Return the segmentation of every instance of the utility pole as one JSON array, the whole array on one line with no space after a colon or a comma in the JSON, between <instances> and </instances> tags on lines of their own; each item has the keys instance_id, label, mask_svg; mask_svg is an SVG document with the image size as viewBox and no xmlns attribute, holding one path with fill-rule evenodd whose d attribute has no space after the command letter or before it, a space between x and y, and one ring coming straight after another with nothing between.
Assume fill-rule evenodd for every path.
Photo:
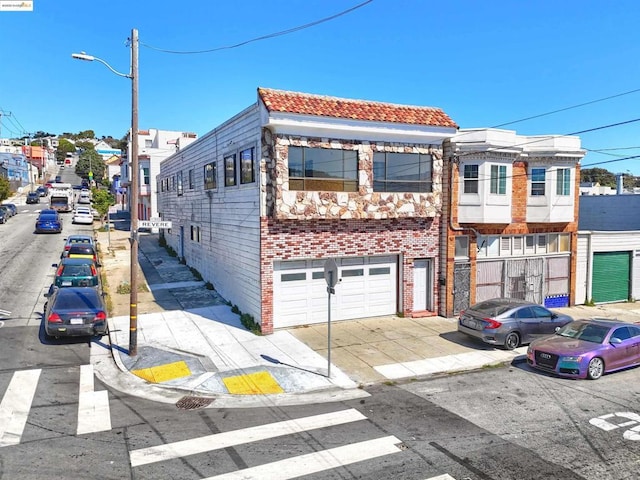
<instances>
[{"instance_id":1,"label":"utility pole","mask_svg":"<svg viewBox=\"0 0 640 480\"><path fill-rule=\"evenodd\" d=\"M132 99L131 158L131 166L132 170L131 177L130 219L131 223L131 249L130 307L130 323L129 356L137 356L137 302L138 278L137 274L138 268L138 192L139 188L138 179L139 175L138 156L138 42L138 33L137 29L132 29L131 42L131 65Z\"/></svg>"}]
</instances>

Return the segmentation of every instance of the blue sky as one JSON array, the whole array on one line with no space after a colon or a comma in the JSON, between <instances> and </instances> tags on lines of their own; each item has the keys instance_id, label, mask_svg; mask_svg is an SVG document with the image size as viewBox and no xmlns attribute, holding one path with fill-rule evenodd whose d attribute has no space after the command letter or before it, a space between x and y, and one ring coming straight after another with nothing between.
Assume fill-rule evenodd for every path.
<instances>
[{"instance_id":1,"label":"blue sky","mask_svg":"<svg viewBox=\"0 0 640 480\"><path fill-rule=\"evenodd\" d=\"M618 160L640 154L640 75L640 2L624 0L608 3L587 0L485 1L374 0L343 16L297 32L206 54L171 54L155 50L194 51L224 47L313 22L361 4L366 0L233 0L150 1L144 0L34 0L34 12L0 12L0 81L1 137L12 137L40 130L57 134L92 129L99 136L123 137L130 125L131 82L109 72L103 65L71 59L71 53L83 51L101 58L123 73L128 73L130 49L125 43L133 27L139 30L139 127L194 132L201 136L256 101L257 86L317 94L442 108L462 128L499 126L527 135L580 133L583 147L589 150L581 165L640 175L640 159ZM552 114L544 114L586 103L590 104Z\"/></svg>"}]
</instances>

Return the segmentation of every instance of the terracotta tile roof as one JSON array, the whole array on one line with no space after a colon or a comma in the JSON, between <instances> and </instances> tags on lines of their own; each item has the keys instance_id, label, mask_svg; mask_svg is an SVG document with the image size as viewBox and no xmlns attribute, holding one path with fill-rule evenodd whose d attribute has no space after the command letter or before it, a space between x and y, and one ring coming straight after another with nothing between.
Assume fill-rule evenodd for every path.
<instances>
[{"instance_id":1,"label":"terracotta tile roof","mask_svg":"<svg viewBox=\"0 0 640 480\"><path fill-rule=\"evenodd\" d=\"M458 128L457 124L445 113L440 108L405 105L341 98L262 88L258 88L258 95L269 112L281 112L360 120L435 126Z\"/></svg>"}]
</instances>

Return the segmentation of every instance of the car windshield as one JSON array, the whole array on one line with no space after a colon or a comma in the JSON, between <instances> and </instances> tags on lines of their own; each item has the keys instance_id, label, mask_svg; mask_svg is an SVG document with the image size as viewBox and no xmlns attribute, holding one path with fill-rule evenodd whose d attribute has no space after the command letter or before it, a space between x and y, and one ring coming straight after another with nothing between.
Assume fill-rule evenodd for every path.
<instances>
[{"instance_id":1,"label":"car windshield","mask_svg":"<svg viewBox=\"0 0 640 480\"><path fill-rule=\"evenodd\" d=\"M65 266L63 271L62 276L92 276L91 266L87 264L83 264L81 265L69 265Z\"/></svg>"},{"instance_id":2,"label":"car windshield","mask_svg":"<svg viewBox=\"0 0 640 480\"><path fill-rule=\"evenodd\" d=\"M610 328L606 326L583 322L571 322L560 329L557 334L561 336L596 343L602 344Z\"/></svg>"}]
</instances>

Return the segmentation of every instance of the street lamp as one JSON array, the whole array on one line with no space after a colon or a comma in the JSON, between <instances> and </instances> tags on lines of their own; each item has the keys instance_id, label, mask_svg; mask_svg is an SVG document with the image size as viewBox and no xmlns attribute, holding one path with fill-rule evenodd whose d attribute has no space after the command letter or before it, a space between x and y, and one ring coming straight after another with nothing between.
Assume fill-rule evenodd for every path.
<instances>
[{"instance_id":1,"label":"street lamp","mask_svg":"<svg viewBox=\"0 0 640 480\"><path fill-rule=\"evenodd\" d=\"M96 61L103 64L116 75L131 79L132 83L131 135L131 174L130 203L129 207L130 213L131 248L130 271L130 321L129 344L129 356L137 356L137 297L138 283L137 279L138 261L138 174L138 52L138 29L132 29L131 36L131 62L129 74L118 72L105 61L97 57L89 55L84 52L71 54L73 58L86 61Z\"/></svg>"}]
</instances>

